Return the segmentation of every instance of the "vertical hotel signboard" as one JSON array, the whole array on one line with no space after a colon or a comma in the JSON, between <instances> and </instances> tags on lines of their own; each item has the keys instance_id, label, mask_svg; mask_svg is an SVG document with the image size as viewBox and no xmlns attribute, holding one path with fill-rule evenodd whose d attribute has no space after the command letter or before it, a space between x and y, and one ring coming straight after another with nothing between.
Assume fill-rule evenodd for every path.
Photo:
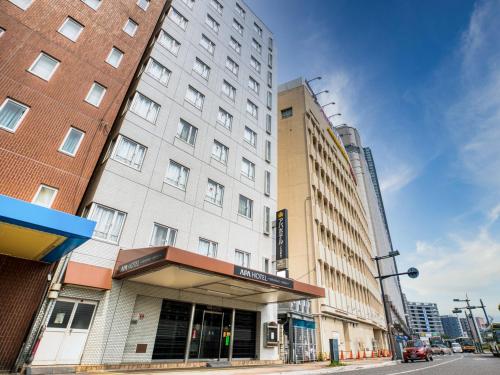
<instances>
[{"instance_id":1,"label":"vertical hotel signboard","mask_svg":"<svg viewBox=\"0 0 500 375\"><path fill-rule=\"evenodd\" d=\"M276 270L280 271L288 269L288 214L287 209L282 209L276 213Z\"/></svg>"}]
</instances>

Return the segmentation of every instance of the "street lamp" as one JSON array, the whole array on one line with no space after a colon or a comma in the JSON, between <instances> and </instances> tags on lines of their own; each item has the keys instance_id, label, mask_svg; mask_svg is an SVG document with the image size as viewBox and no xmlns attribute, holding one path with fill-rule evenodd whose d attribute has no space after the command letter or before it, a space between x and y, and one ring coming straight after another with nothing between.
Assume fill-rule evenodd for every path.
<instances>
[{"instance_id":1,"label":"street lamp","mask_svg":"<svg viewBox=\"0 0 500 375\"><path fill-rule=\"evenodd\" d=\"M323 78L320 76L318 76L309 80L306 80L307 85L308 84L313 81L317 80L321 80Z\"/></svg>"},{"instance_id":2,"label":"street lamp","mask_svg":"<svg viewBox=\"0 0 500 375\"><path fill-rule=\"evenodd\" d=\"M341 113L338 113L331 115L327 117L328 119L332 118L336 116L341 116Z\"/></svg>"},{"instance_id":3,"label":"street lamp","mask_svg":"<svg viewBox=\"0 0 500 375\"><path fill-rule=\"evenodd\" d=\"M323 105L321 105L321 108L323 108L329 105L334 105L337 103L333 102L328 102L330 103L327 103Z\"/></svg>"},{"instance_id":4,"label":"street lamp","mask_svg":"<svg viewBox=\"0 0 500 375\"><path fill-rule=\"evenodd\" d=\"M312 94L316 97L321 94L324 93L329 93L329 90L323 90L319 92L314 94Z\"/></svg>"},{"instance_id":5,"label":"street lamp","mask_svg":"<svg viewBox=\"0 0 500 375\"><path fill-rule=\"evenodd\" d=\"M471 306L470 304L470 300L466 294L466 299L460 299L454 298L453 301L456 302L466 302L467 307L456 308L454 311L456 310L461 312L461 310L469 310L469 316L472 321L472 324L478 340L474 340L480 352L483 352L482 347L483 341L478 328L474 317L472 311L472 309L481 308L477 306ZM468 320L467 313L464 311L466 317L466 321L468 324ZM471 334L472 332L472 328L470 328L471 330ZM477 344L477 341L479 341L479 344Z\"/></svg>"}]
</instances>

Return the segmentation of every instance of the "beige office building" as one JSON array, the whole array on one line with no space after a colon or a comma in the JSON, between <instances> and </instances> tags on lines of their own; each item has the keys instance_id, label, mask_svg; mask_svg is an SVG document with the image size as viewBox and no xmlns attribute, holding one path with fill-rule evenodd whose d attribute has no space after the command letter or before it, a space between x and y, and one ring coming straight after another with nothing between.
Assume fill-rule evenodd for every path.
<instances>
[{"instance_id":1,"label":"beige office building","mask_svg":"<svg viewBox=\"0 0 500 375\"><path fill-rule=\"evenodd\" d=\"M368 217L358 194L357 183L347 155L340 139L332 127L306 82L301 78L279 86L278 105L278 209L288 208L289 257L288 264L290 277L325 288L325 297L312 301L312 314L315 318L316 334L316 356L329 352L329 339L337 337L340 351L356 357L358 353L371 355L371 351L387 348L385 336L386 327L378 283L374 276L376 272L368 230Z\"/></svg>"}]
</instances>

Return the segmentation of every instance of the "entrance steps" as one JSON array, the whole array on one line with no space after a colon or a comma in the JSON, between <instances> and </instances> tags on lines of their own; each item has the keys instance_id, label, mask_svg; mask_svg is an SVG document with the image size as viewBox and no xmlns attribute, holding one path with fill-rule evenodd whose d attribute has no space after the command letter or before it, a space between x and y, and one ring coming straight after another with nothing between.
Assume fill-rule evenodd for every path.
<instances>
[{"instance_id":1,"label":"entrance steps","mask_svg":"<svg viewBox=\"0 0 500 375\"><path fill-rule=\"evenodd\" d=\"M29 366L24 369L24 374L29 375L54 375L71 374L75 374L76 370L75 366Z\"/></svg>"},{"instance_id":2,"label":"entrance steps","mask_svg":"<svg viewBox=\"0 0 500 375\"><path fill-rule=\"evenodd\" d=\"M232 367L231 362L227 361L215 361L211 362L207 362L206 367L213 368L223 368Z\"/></svg>"}]
</instances>

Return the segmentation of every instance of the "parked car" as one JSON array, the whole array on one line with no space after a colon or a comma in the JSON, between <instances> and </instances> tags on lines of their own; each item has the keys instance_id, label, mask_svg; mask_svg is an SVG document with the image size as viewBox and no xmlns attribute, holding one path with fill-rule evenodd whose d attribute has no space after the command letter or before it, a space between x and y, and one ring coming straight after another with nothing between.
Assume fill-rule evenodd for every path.
<instances>
[{"instance_id":1,"label":"parked car","mask_svg":"<svg viewBox=\"0 0 500 375\"><path fill-rule=\"evenodd\" d=\"M452 355L452 350L445 345L441 344L436 344L431 346L431 350L434 355L446 355L444 354Z\"/></svg>"},{"instance_id":2,"label":"parked car","mask_svg":"<svg viewBox=\"0 0 500 375\"><path fill-rule=\"evenodd\" d=\"M463 351L463 350L460 344L456 342L454 342L451 344L451 348L454 353L462 353Z\"/></svg>"},{"instance_id":3,"label":"parked car","mask_svg":"<svg viewBox=\"0 0 500 375\"><path fill-rule=\"evenodd\" d=\"M409 361L413 362L417 360L433 361L433 355L432 351L430 347L420 340L409 340L403 352L403 360L406 364Z\"/></svg>"}]
</instances>

